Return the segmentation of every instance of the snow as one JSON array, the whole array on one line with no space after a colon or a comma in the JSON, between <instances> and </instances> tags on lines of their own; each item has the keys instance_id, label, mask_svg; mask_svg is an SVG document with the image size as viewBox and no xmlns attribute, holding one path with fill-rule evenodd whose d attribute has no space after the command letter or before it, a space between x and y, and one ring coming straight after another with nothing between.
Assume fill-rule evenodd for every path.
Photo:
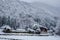
<instances>
[{"instance_id":1,"label":"snow","mask_svg":"<svg viewBox=\"0 0 60 40\"><path fill-rule=\"evenodd\" d=\"M16 18L16 20L20 24L19 28L25 28L25 26L29 26L29 25L32 25L35 24L34 26L36 25L35 23L39 24L39 22L38 23L36 21L34 21L34 17L36 19L38 18L38 19L41 19L41 25L37 25L41 27L45 27L45 26L42 26L42 25L45 25L45 21L47 23L47 21L49 21L48 24L49 25L49 23L53 23L52 21L56 21L54 18L56 16L52 15L53 12L50 11L50 9L45 9L45 6L43 6L42 8L34 7L34 5L31 5L30 3L23 2L18 0L0 0L0 13L1 15L0 16L4 17L3 16L6 16L7 17L7 16L10 16L10 17L12 19L12 18L15 19ZM6 34L6 35L0 35L0 38L10 38L10 39L22 39L22 40L59 40L60 38L59 36L20 36L21 35L18 36L13 34L13 35L8 35L5 33L2 32L3 29L0 29L0 34ZM11 29L10 26L7 25L2 26L2 28L8 28ZM25 30L17 29L17 31L25 31ZM28 28L28 32L29 30L34 31L33 29ZM60 23L57 23L58 25L57 26L59 26ZM30 18L29 16L31 16ZM52 10L53 8L51 9ZM11 20L14 21L14 20ZM39 6L39 7L41 7ZM54 10L54 11L56 11ZM46 20L47 19L47 21ZM13 30L13 31L15 31ZM44 8L43 7L44 7ZM50 7L51 8L51 7ZM54 12L55 13L55 12ZM51 19L51 20L50 19ZM59 20L60 21L60 20ZM59 27L58 27L59 28ZM39 30L39 29L38 29ZM25 34L24 35L25 35Z\"/></svg>"},{"instance_id":2,"label":"snow","mask_svg":"<svg viewBox=\"0 0 60 40\"><path fill-rule=\"evenodd\" d=\"M0 35L0 38L4 38L15 39L27 40L60 40L60 36L6 36Z\"/></svg>"},{"instance_id":3,"label":"snow","mask_svg":"<svg viewBox=\"0 0 60 40\"><path fill-rule=\"evenodd\" d=\"M19 25L20 23L19 28L25 28L27 26L31 25L34 26L32 25L36 23L37 24L46 25L45 24L45 18L48 18L46 19L50 18L52 21L54 18L54 16L50 15L52 13L48 11L49 12L46 12L47 10L41 8L35 7L33 6L35 5L32 5L29 3L17 0L3 0L5 1L0 0L0 6L1 4L0 9L0 13L1 15L0 16L4 17L2 16L4 16L8 18L8 16L10 16L10 20L13 21L14 21L15 18L16 20L16 26L17 26L19 22ZM38 18L38 19L42 21L40 22L37 23L36 21L33 20ZM12 22L11 23L13 26ZM9 25L11 26L10 23ZM30 16L30 17L29 18L29 16ZM49 21L50 23L50 20ZM49 26L49 23L48 24ZM39 26L40 25L38 25L38 26Z\"/></svg>"},{"instance_id":4,"label":"snow","mask_svg":"<svg viewBox=\"0 0 60 40\"><path fill-rule=\"evenodd\" d=\"M25 32L27 30L23 29L18 29L15 31L20 31Z\"/></svg>"},{"instance_id":5,"label":"snow","mask_svg":"<svg viewBox=\"0 0 60 40\"><path fill-rule=\"evenodd\" d=\"M28 32L24 29L17 29L15 30L11 30L14 32Z\"/></svg>"},{"instance_id":6,"label":"snow","mask_svg":"<svg viewBox=\"0 0 60 40\"><path fill-rule=\"evenodd\" d=\"M33 32L36 31L30 28L28 28L27 31L31 31Z\"/></svg>"},{"instance_id":7,"label":"snow","mask_svg":"<svg viewBox=\"0 0 60 40\"><path fill-rule=\"evenodd\" d=\"M3 29L0 29L0 34L3 34L3 31L2 33Z\"/></svg>"},{"instance_id":8,"label":"snow","mask_svg":"<svg viewBox=\"0 0 60 40\"><path fill-rule=\"evenodd\" d=\"M1 27L2 29L6 28L11 29L9 25L5 25Z\"/></svg>"}]
</instances>

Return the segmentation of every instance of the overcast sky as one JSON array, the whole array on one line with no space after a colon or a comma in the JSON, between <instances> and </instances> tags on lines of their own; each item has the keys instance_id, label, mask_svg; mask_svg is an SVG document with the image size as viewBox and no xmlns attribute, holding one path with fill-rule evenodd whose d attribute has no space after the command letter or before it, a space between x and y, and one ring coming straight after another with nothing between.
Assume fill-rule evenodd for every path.
<instances>
[{"instance_id":1,"label":"overcast sky","mask_svg":"<svg viewBox=\"0 0 60 40\"><path fill-rule=\"evenodd\" d=\"M60 7L60 0L23 0L21 1L32 2L42 2L53 6Z\"/></svg>"}]
</instances>

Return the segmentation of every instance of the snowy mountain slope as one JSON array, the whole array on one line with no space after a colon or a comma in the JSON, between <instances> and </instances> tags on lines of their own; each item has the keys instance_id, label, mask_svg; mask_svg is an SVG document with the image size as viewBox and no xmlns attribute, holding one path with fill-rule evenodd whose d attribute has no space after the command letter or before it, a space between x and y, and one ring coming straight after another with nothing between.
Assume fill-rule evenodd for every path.
<instances>
[{"instance_id":1,"label":"snowy mountain slope","mask_svg":"<svg viewBox=\"0 0 60 40\"><path fill-rule=\"evenodd\" d=\"M32 6L43 9L52 13L49 13L54 16L58 16L59 18L59 15L60 11L59 13L60 8L54 7L50 5L40 2L35 2L31 4L34 5Z\"/></svg>"},{"instance_id":2,"label":"snowy mountain slope","mask_svg":"<svg viewBox=\"0 0 60 40\"><path fill-rule=\"evenodd\" d=\"M31 14L37 14L39 12L39 14L41 14L41 15L45 15L45 12L47 16L49 14L44 11L44 10L40 9L39 10L37 8L33 7L28 3L17 0L10 0L9 2L8 0L5 0L4 1L2 0L0 1L0 4L1 6L0 6L0 10L3 13L7 15L15 15L16 16L16 15L19 15L20 13L24 12L24 14L30 14L31 13ZM41 11L42 11L42 12ZM8 14L7 14L8 13ZM41 13L42 13L42 14Z\"/></svg>"},{"instance_id":3,"label":"snowy mountain slope","mask_svg":"<svg viewBox=\"0 0 60 40\"><path fill-rule=\"evenodd\" d=\"M7 17L9 21L9 17L12 22L12 23L8 24L8 25L15 25L11 27L19 27L17 26L19 24L19 26L20 28L25 28L27 26L33 25L37 23L37 24L42 24L42 25L45 25L46 20L48 21L49 20L49 23L47 21L48 25L50 25L50 21L54 25L55 19L54 18L55 16L51 15L53 13L49 11L47 11L44 9L43 8L38 8L33 6L33 5L31 5L31 3L24 2L19 0L0 0L0 15L2 17L3 16L3 17ZM37 20L39 20L38 22ZM15 22L13 22L14 20ZM41 19L41 22L40 22ZM45 19L47 19L45 20ZM5 21L5 22L7 22ZM54 21L52 22L52 21ZM16 23L16 22L18 22ZM13 24L13 23L15 23ZM7 24L7 23L6 23Z\"/></svg>"}]
</instances>

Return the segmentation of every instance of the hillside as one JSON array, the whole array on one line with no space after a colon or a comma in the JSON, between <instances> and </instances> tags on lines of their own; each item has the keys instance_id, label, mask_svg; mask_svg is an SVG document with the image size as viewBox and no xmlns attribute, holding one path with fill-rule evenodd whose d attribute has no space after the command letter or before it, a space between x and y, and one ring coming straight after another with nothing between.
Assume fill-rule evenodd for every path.
<instances>
[{"instance_id":1,"label":"hillside","mask_svg":"<svg viewBox=\"0 0 60 40\"><path fill-rule=\"evenodd\" d=\"M16 30L16 29L20 28L24 28L25 29L27 27L32 28L34 24L36 24L44 26L48 28L48 29L55 28L57 23L57 19L59 18L55 17L56 16L51 14L55 13L50 11L51 10L47 11L47 9L42 7L42 8L35 7L34 5L31 5L31 3L24 2L19 0L0 0L0 27L4 25L8 25L12 28ZM43 6L42 3L41 5ZM40 7L41 7L41 6L40 5Z\"/></svg>"}]
</instances>

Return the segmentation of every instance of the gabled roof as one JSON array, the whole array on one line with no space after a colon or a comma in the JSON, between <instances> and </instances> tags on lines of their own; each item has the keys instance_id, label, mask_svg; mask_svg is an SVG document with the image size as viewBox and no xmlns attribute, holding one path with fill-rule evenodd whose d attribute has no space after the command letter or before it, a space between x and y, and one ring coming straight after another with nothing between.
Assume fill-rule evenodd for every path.
<instances>
[{"instance_id":1,"label":"gabled roof","mask_svg":"<svg viewBox=\"0 0 60 40\"><path fill-rule=\"evenodd\" d=\"M6 28L10 29L12 28L8 25L5 25L1 27L2 29Z\"/></svg>"}]
</instances>

